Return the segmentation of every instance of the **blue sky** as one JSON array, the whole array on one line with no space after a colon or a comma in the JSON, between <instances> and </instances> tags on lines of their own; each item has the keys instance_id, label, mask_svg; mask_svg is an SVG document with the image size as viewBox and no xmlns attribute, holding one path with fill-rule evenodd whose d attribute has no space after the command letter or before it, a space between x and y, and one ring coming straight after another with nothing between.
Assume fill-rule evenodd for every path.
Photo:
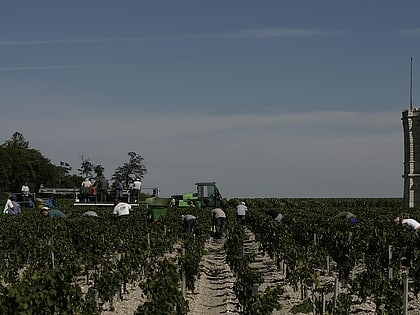
<instances>
[{"instance_id":1,"label":"blue sky","mask_svg":"<svg viewBox=\"0 0 420 315\"><path fill-rule=\"evenodd\" d=\"M414 60L413 96L415 105L419 86L415 76L420 70L420 22L418 18L420 1L322 1L304 0L282 1L155 1L0 1L0 101L3 114L0 119L0 143L7 141L15 131L22 132L32 148L37 149L55 164L65 161L78 169L83 155L95 164L103 164L108 177L128 159L128 152L133 151L143 156L148 173L143 182L145 187L159 186L163 196L193 191L195 181L215 180L225 197L402 197L403 141L401 113L409 105L410 57Z\"/></svg>"}]
</instances>

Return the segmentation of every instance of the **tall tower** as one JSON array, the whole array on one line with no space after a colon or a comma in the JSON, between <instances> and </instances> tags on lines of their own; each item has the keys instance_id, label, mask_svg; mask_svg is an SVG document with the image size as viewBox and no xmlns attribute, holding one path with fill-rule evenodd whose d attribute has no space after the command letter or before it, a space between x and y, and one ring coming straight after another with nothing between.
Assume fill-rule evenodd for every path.
<instances>
[{"instance_id":1,"label":"tall tower","mask_svg":"<svg viewBox=\"0 0 420 315\"><path fill-rule=\"evenodd\" d=\"M402 111L402 118L404 137L404 172L403 176L404 180L404 199L403 203L405 208L415 208L420 207L420 109L413 108L412 99L412 57L411 60L410 83L410 98L409 109Z\"/></svg>"}]
</instances>

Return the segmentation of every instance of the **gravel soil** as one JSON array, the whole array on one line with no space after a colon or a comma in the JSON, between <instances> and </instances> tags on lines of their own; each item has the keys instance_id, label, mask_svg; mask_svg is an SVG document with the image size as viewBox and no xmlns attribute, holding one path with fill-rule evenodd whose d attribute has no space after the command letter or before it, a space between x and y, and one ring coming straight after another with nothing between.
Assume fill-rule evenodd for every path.
<instances>
[{"instance_id":1,"label":"gravel soil","mask_svg":"<svg viewBox=\"0 0 420 315\"><path fill-rule=\"evenodd\" d=\"M189 303L190 315L196 315L240 314L241 307L233 291L233 286L235 282L235 278L226 262L226 256L223 239L210 238L205 245L205 253L200 264L201 273L197 279L194 292L186 292L186 298ZM293 288L285 282L285 276L282 268L278 268L274 261L259 250L259 245L251 231L246 230L247 240L244 241L245 253L252 252L257 255L251 266L260 272L264 280L257 290L262 293L267 287L283 284L284 292L279 301L282 306L280 310L274 310L272 315L280 315L293 314L291 308L302 303L302 295L306 294L310 299L312 294L310 288L303 292L300 288ZM113 308L109 305L103 305L102 315L122 315L133 314L138 306L146 301L139 286L135 284L127 285L128 293L123 295L123 299L117 299L113 304ZM365 315L376 314L374 302L368 302L353 305L349 314ZM410 295L409 302L408 315L420 315L420 300ZM333 272L328 276L319 276L320 283L334 283L336 276ZM340 288L341 292L346 289ZM301 315L306 313L295 313Z\"/></svg>"}]
</instances>

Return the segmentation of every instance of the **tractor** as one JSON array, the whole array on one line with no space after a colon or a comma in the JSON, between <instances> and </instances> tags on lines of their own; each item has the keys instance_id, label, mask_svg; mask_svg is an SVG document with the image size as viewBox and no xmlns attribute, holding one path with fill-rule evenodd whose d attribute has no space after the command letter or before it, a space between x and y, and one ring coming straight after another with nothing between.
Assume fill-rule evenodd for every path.
<instances>
[{"instance_id":1,"label":"tractor","mask_svg":"<svg viewBox=\"0 0 420 315\"><path fill-rule=\"evenodd\" d=\"M173 195L169 198L152 197L145 200L149 210L151 219L155 221L167 213L168 209L175 206L178 207L188 207L193 206L198 209L209 208L209 207L214 208L222 206L222 197L217 187L215 182L196 182L196 193L188 193L180 195Z\"/></svg>"}]
</instances>

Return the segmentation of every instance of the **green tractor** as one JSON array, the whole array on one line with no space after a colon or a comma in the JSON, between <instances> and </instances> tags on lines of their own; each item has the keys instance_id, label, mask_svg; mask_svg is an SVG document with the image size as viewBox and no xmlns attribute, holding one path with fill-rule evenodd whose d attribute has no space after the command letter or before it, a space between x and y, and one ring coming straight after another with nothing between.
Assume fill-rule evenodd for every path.
<instances>
[{"instance_id":1,"label":"green tractor","mask_svg":"<svg viewBox=\"0 0 420 315\"><path fill-rule=\"evenodd\" d=\"M169 198L152 197L145 200L149 210L151 219L154 221L158 220L161 216L165 215L170 208L175 206L178 207L188 207L192 206L198 209L207 208L211 207L212 208L221 207L223 202L222 197L217 187L215 182L200 182L196 183L196 193L187 193L180 195L174 195Z\"/></svg>"}]
</instances>

